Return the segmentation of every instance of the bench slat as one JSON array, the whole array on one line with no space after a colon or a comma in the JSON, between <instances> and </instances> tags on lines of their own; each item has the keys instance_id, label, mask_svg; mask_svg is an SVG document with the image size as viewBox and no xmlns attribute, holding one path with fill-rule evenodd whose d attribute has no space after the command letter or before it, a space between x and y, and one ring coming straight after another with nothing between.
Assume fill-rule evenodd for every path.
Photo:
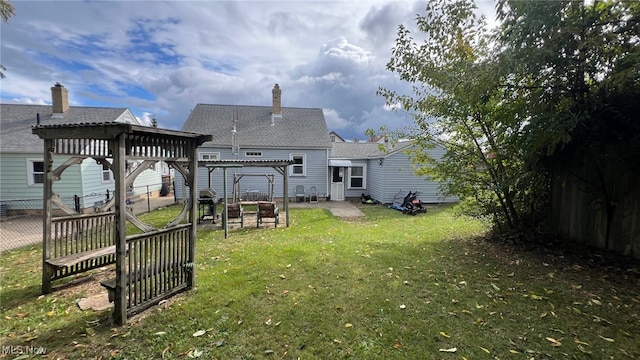
<instances>
[{"instance_id":1,"label":"bench slat","mask_svg":"<svg viewBox=\"0 0 640 360\"><path fill-rule=\"evenodd\" d=\"M83 252L61 257L46 260L46 263L50 265L55 267L60 268L70 267L84 261L99 258L111 254L115 254L116 249L115 245Z\"/></svg>"}]
</instances>

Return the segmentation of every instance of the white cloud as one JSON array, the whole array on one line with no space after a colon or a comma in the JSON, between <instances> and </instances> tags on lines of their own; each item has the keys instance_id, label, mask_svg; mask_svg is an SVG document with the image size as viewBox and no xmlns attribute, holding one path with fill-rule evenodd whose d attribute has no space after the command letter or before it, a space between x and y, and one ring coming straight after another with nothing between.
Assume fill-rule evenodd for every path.
<instances>
[{"instance_id":1,"label":"white cloud","mask_svg":"<svg viewBox=\"0 0 640 360\"><path fill-rule=\"evenodd\" d=\"M50 87L58 81L70 90L70 103L78 105L129 107L141 121L148 121L151 113L155 115L161 127L178 129L197 103L270 105L272 84L279 83L283 92L283 106L323 108L329 128L348 138L364 138L363 130L378 124L397 121L398 114L385 110L384 99L375 94L379 86L395 89L407 89L406 85L385 69L399 24L413 24L416 13L422 11L425 3L408 1L371 0L367 1L185 1L162 2L150 1L36 2L15 1L16 15L6 24L1 24L2 64L8 68L0 90L3 102L50 103Z\"/></svg>"}]
</instances>

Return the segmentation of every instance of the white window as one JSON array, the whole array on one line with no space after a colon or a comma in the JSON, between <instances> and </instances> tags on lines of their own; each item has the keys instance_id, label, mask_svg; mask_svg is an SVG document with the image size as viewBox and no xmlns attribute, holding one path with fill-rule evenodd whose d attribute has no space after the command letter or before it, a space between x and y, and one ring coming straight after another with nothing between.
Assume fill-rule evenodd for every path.
<instances>
[{"instance_id":1,"label":"white window","mask_svg":"<svg viewBox=\"0 0 640 360\"><path fill-rule=\"evenodd\" d=\"M366 164L360 165L355 165L355 164L351 166L353 167L349 167L349 189L362 189L366 188Z\"/></svg>"},{"instance_id":2,"label":"white window","mask_svg":"<svg viewBox=\"0 0 640 360\"><path fill-rule=\"evenodd\" d=\"M260 151L246 151L245 153L245 157L262 157L262 152Z\"/></svg>"},{"instance_id":3,"label":"white window","mask_svg":"<svg viewBox=\"0 0 640 360\"><path fill-rule=\"evenodd\" d=\"M290 175L293 176L305 176L306 174L306 154L290 154L290 159L294 161L294 162L295 163L290 166Z\"/></svg>"},{"instance_id":4,"label":"white window","mask_svg":"<svg viewBox=\"0 0 640 360\"><path fill-rule=\"evenodd\" d=\"M218 152L202 152L200 153L199 154L199 160L219 160L220 158L220 153Z\"/></svg>"},{"instance_id":5,"label":"white window","mask_svg":"<svg viewBox=\"0 0 640 360\"><path fill-rule=\"evenodd\" d=\"M113 181L113 177L112 172L109 166L105 165L106 164L101 164L102 168L102 183L108 183Z\"/></svg>"},{"instance_id":6,"label":"white window","mask_svg":"<svg viewBox=\"0 0 640 360\"><path fill-rule=\"evenodd\" d=\"M44 164L43 160L29 159L27 161L28 183L30 185L38 185L44 183Z\"/></svg>"}]
</instances>

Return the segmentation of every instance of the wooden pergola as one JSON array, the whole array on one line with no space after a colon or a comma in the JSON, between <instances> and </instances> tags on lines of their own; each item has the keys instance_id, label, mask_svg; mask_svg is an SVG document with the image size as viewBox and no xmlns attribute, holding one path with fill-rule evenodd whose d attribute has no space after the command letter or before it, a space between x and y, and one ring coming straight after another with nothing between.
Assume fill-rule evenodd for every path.
<instances>
[{"instance_id":1,"label":"wooden pergola","mask_svg":"<svg viewBox=\"0 0 640 360\"><path fill-rule=\"evenodd\" d=\"M223 183L224 205L223 211L227 212L227 189L227 168L234 168L257 167L271 167L283 176L283 205L286 217L286 227L289 227L289 210L288 185L288 173L287 168L295 162L292 160L200 160L198 163L200 167L206 167L208 171L209 186L211 189L211 173L217 168L222 168L223 172ZM228 238L228 226L227 222L224 222L224 230L225 238Z\"/></svg>"},{"instance_id":2,"label":"wooden pergola","mask_svg":"<svg viewBox=\"0 0 640 360\"><path fill-rule=\"evenodd\" d=\"M86 124L40 125L33 127L32 132L44 140L43 268L42 293L50 293L53 281L113 263L117 264L115 277L102 283L109 291L110 299L115 302L113 317L117 324L125 324L128 317L149 307L177 293L192 288L195 282L195 247L197 216L196 171L198 166L197 147L210 140L212 136L120 123L84 123ZM126 206L126 192L139 174L163 160L181 173L191 190L179 215L163 228L159 229L140 221ZM53 191L53 184L67 168L90 158L112 170L115 180L115 192L113 198L90 214L81 214L65 205ZM127 236L126 231L127 220L140 229L142 234ZM70 159L53 169L53 156L68 156ZM127 174L126 161L140 161L139 165ZM66 215L54 217L54 210Z\"/></svg>"}]
</instances>

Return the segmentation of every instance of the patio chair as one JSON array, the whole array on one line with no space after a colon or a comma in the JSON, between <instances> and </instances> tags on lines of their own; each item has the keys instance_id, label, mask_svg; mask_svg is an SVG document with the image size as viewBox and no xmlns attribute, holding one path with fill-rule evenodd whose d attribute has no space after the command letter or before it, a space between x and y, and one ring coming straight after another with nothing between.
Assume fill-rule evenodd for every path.
<instances>
[{"instance_id":1,"label":"patio chair","mask_svg":"<svg viewBox=\"0 0 640 360\"><path fill-rule=\"evenodd\" d=\"M312 203L318 203L318 193L316 187L317 186L311 186L309 196L309 202Z\"/></svg>"},{"instance_id":2,"label":"patio chair","mask_svg":"<svg viewBox=\"0 0 640 360\"><path fill-rule=\"evenodd\" d=\"M244 222L244 212L242 208L240 203L231 203L227 205L228 219L229 223L240 223L240 227L243 228ZM223 227L227 220L223 211Z\"/></svg>"},{"instance_id":3,"label":"patio chair","mask_svg":"<svg viewBox=\"0 0 640 360\"><path fill-rule=\"evenodd\" d=\"M305 202L306 200L306 195L304 187L304 185L297 185L296 187L295 196L296 202L300 202L297 200L301 199L301 202Z\"/></svg>"},{"instance_id":4,"label":"patio chair","mask_svg":"<svg viewBox=\"0 0 640 360\"><path fill-rule=\"evenodd\" d=\"M258 202L257 223L258 228L262 223L273 223L276 228L279 222L279 209L275 202ZM272 219L272 221L265 221L265 219Z\"/></svg>"}]
</instances>

